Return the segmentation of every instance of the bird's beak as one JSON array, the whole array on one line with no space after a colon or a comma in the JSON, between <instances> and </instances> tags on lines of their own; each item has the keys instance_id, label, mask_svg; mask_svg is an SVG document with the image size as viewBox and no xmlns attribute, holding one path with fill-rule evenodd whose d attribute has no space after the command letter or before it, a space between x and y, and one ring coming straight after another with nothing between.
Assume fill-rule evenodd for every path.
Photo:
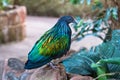
<instances>
[{"instance_id":1,"label":"bird's beak","mask_svg":"<svg viewBox=\"0 0 120 80\"><path fill-rule=\"evenodd\" d=\"M77 22L74 20L72 23L75 25L77 25Z\"/></svg>"},{"instance_id":2,"label":"bird's beak","mask_svg":"<svg viewBox=\"0 0 120 80\"><path fill-rule=\"evenodd\" d=\"M77 24L77 22L75 20L71 22L70 25L71 27L75 27Z\"/></svg>"},{"instance_id":3,"label":"bird's beak","mask_svg":"<svg viewBox=\"0 0 120 80\"><path fill-rule=\"evenodd\" d=\"M74 19L73 23L76 25L77 25L77 23Z\"/></svg>"}]
</instances>

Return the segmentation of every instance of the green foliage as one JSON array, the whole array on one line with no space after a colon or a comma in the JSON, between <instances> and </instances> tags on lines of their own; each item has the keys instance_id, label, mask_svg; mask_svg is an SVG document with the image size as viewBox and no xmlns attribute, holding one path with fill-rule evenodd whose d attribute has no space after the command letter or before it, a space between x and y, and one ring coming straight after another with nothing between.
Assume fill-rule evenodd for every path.
<instances>
[{"instance_id":1,"label":"green foliage","mask_svg":"<svg viewBox=\"0 0 120 80\"><path fill-rule=\"evenodd\" d=\"M0 0L0 10L2 10L10 4L11 4L11 0Z\"/></svg>"},{"instance_id":2,"label":"green foliage","mask_svg":"<svg viewBox=\"0 0 120 80\"><path fill-rule=\"evenodd\" d=\"M108 76L113 75L116 73L113 74L113 73L106 74L106 67L104 67L104 65L109 64L115 64L120 65L120 58L109 58L107 59L101 59L96 63L92 63L91 66L92 68L96 69L98 77L96 78L99 80L107 80L107 76L110 75Z\"/></svg>"},{"instance_id":3,"label":"green foliage","mask_svg":"<svg viewBox=\"0 0 120 80\"><path fill-rule=\"evenodd\" d=\"M63 65L64 65L67 72L70 73L78 74L83 75L90 75L94 77L95 79L96 80L96 79L100 80L115 79L120 79L120 53L119 55L120 49L120 30L114 30L112 33L112 39L109 41L98 46L94 49L93 48L89 51L85 50L81 50L81 51L74 54L70 57L67 59L63 61Z\"/></svg>"},{"instance_id":4,"label":"green foliage","mask_svg":"<svg viewBox=\"0 0 120 80\"><path fill-rule=\"evenodd\" d=\"M107 41L106 38L111 37L108 35L112 35L110 34L112 30L110 25L109 25L108 21L112 18L116 20L118 20L118 8L116 7L108 7L108 8L99 13L95 16L95 19L94 17L92 22L90 22L86 21L86 23L84 19L79 19L78 24L74 27L75 31L79 34L73 35L75 36L74 39L79 40L81 40L81 36L82 37L86 36L86 34L84 33L91 31L94 33L88 33L87 35L92 35L96 36L100 38L105 41ZM92 0L94 1L88 0L70 0L71 3L76 4L82 4L86 1L87 3L92 5L92 10L96 11L94 10L98 9L99 9L99 10L103 8L103 3L99 0ZM105 30L108 30L108 32L105 38L105 39L104 39L96 33L101 32ZM105 27L103 29L103 26L107 26Z\"/></svg>"},{"instance_id":5,"label":"green foliage","mask_svg":"<svg viewBox=\"0 0 120 80\"><path fill-rule=\"evenodd\" d=\"M109 17L112 17L117 20L118 20L118 9L115 5L115 7L112 6L108 7L107 7L102 14L101 16L101 13L100 13L96 16L94 16L100 19L105 19L103 20L107 21L111 18ZM105 8L103 7L103 3L99 0L92 0L94 1L89 0L70 0L70 2L72 2L74 4L81 4L79 3L84 4L85 1L87 2L87 3L92 5L92 10L95 11L97 9L101 10L101 9ZM101 17L102 15L104 17ZM96 20L98 20L97 18Z\"/></svg>"},{"instance_id":6,"label":"green foliage","mask_svg":"<svg viewBox=\"0 0 120 80\"><path fill-rule=\"evenodd\" d=\"M81 50L81 52L77 53L76 53L69 58L64 60L63 63L64 66L67 72L70 73L84 75L91 75L91 72L93 76L95 76L94 73L90 67L91 63L97 62L100 58L95 54L91 51L90 53L85 50ZM92 57L95 56L97 57L94 57L94 61ZM87 54L89 55L84 55Z\"/></svg>"},{"instance_id":7,"label":"green foliage","mask_svg":"<svg viewBox=\"0 0 120 80\"><path fill-rule=\"evenodd\" d=\"M98 76L106 73L106 69L103 65L98 62L96 64L94 63L91 64L91 67L95 69L96 69L97 74ZM107 80L107 77L105 76L101 76L103 77L99 77L98 80Z\"/></svg>"},{"instance_id":8,"label":"green foliage","mask_svg":"<svg viewBox=\"0 0 120 80\"><path fill-rule=\"evenodd\" d=\"M73 4L80 4L78 3L82 4L86 1L84 0L71 0L69 1ZM86 0L88 6L89 4L90 6L91 0Z\"/></svg>"},{"instance_id":9,"label":"green foliage","mask_svg":"<svg viewBox=\"0 0 120 80\"><path fill-rule=\"evenodd\" d=\"M92 6L93 4L92 9L94 10L98 8L100 9L103 8L103 5L101 1L99 0L92 0L94 1L90 0L71 0L69 1L73 4L84 4L82 3L86 2L88 6L89 5L92 3L93 3Z\"/></svg>"},{"instance_id":10,"label":"green foliage","mask_svg":"<svg viewBox=\"0 0 120 80\"><path fill-rule=\"evenodd\" d=\"M78 22L77 25L74 26L75 31L78 31L78 29L81 25L82 27L83 21L84 20L79 17L76 17L76 21Z\"/></svg>"},{"instance_id":11,"label":"green foliage","mask_svg":"<svg viewBox=\"0 0 120 80\"><path fill-rule=\"evenodd\" d=\"M119 64L120 66L120 58L111 58L107 59L102 59L98 62L101 63L106 63Z\"/></svg>"},{"instance_id":12,"label":"green foliage","mask_svg":"<svg viewBox=\"0 0 120 80\"><path fill-rule=\"evenodd\" d=\"M118 8L114 7L113 7L106 9L106 11L105 18L104 18L106 21L109 20L109 19L111 15L114 19L118 20L118 15L117 11L118 13Z\"/></svg>"},{"instance_id":13,"label":"green foliage","mask_svg":"<svg viewBox=\"0 0 120 80\"><path fill-rule=\"evenodd\" d=\"M71 3L76 4L80 2L80 0L70 0Z\"/></svg>"},{"instance_id":14,"label":"green foliage","mask_svg":"<svg viewBox=\"0 0 120 80\"><path fill-rule=\"evenodd\" d=\"M72 39L76 40L74 39L79 40L80 40L85 36L89 35L93 35L98 37L105 41L107 40L107 37L104 39L97 33L100 32L101 32L105 30L109 30L108 31L106 34L109 32L109 34L105 36L107 36L111 34L111 30L112 31L108 23L104 18L92 20L85 20L81 18L78 19L78 16L76 19L78 23L78 24L74 26L74 30L78 33L76 34L74 34L74 38ZM92 31L92 33L88 33L91 31Z\"/></svg>"},{"instance_id":15,"label":"green foliage","mask_svg":"<svg viewBox=\"0 0 120 80\"><path fill-rule=\"evenodd\" d=\"M99 0L94 0L92 8L92 10L100 9L103 8L103 5L101 1Z\"/></svg>"}]
</instances>

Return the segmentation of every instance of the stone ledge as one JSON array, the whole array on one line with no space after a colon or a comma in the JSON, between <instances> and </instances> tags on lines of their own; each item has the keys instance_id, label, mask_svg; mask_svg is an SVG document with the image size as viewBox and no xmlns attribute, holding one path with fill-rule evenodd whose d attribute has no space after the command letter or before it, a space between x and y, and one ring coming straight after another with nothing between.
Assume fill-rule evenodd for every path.
<instances>
[{"instance_id":1,"label":"stone ledge","mask_svg":"<svg viewBox=\"0 0 120 80\"><path fill-rule=\"evenodd\" d=\"M27 14L26 7L22 6L17 6L16 8L8 11L6 11L2 13L0 13L0 43L4 43L12 41L18 41L24 39L26 34L25 29L25 19Z\"/></svg>"},{"instance_id":2,"label":"stone ledge","mask_svg":"<svg viewBox=\"0 0 120 80\"><path fill-rule=\"evenodd\" d=\"M65 67L61 65L63 64L57 64L58 68L54 69L53 70L50 66L46 65L40 68L34 69L27 71L24 69L24 61L26 60L22 60L18 58L11 58L7 59L3 60L5 61L0 61L0 71L1 69L0 73L1 74L0 76L0 80L93 80L93 78L89 76L84 76L73 74L67 74L64 68Z\"/></svg>"}]
</instances>

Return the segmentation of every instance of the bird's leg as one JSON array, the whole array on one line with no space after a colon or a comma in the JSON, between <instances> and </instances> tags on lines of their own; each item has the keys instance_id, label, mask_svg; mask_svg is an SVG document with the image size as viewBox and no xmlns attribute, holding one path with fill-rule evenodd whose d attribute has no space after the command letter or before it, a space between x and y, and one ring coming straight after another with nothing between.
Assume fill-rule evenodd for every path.
<instances>
[{"instance_id":1,"label":"bird's leg","mask_svg":"<svg viewBox=\"0 0 120 80\"><path fill-rule=\"evenodd\" d=\"M56 69L59 68L57 65L52 62L50 62L49 65L50 65L52 69Z\"/></svg>"}]
</instances>

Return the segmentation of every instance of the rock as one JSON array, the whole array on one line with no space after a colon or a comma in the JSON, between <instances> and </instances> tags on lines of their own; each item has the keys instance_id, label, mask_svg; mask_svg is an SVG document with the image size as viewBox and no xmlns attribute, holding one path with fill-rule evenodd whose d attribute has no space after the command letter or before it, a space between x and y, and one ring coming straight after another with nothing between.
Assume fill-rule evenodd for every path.
<instances>
[{"instance_id":1,"label":"rock","mask_svg":"<svg viewBox=\"0 0 120 80\"><path fill-rule=\"evenodd\" d=\"M0 32L2 29L6 29L4 28L9 26L7 26L8 24L8 16L7 18L6 14L2 14L1 16L0 14Z\"/></svg>"},{"instance_id":2,"label":"rock","mask_svg":"<svg viewBox=\"0 0 120 80\"><path fill-rule=\"evenodd\" d=\"M27 12L25 7L23 6L19 6L14 9L10 9L12 10L5 11L2 13L0 13L0 44L3 43L14 41L19 41L24 39L26 35L25 24L26 14L27 16L26 12Z\"/></svg>"},{"instance_id":3,"label":"rock","mask_svg":"<svg viewBox=\"0 0 120 80\"><path fill-rule=\"evenodd\" d=\"M84 76L78 75L73 77L69 80L93 80L93 78L89 76Z\"/></svg>"},{"instance_id":4,"label":"rock","mask_svg":"<svg viewBox=\"0 0 120 80\"><path fill-rule=\"evenodd\" d=\"M59 65L58 67L60 68L55 69L53 69L49 66L45 66L47 67L37 69L31 76L30 80L67 80L67 76L65 71L63 67L64 66Z\"/></svg>"},{"instance_id":5,"label":"rock","mask_svg":"<svg viewBox=\"0 0 120 80\"><path fill-rule=\"evenodd\" d=\"M86 77L78 75L76 76L77 75L72 76L69 76L64 69L64 68L60 63L56 64L57 68L56 69L52 69L52 67L48 65L46 65L40 68L36 69L28 70L24 71L24 61L23 63L20 59L14 58L10 58L5 61L1 62L0 63L0 75L1 73L0 78L1 80L2 78L2 74L4 74L4 77L3 78L6 80L84 80L82 79L87 80L92 80L91 77L86 76L88 77ZM6 66L4 65L5 63L6 65ZM3 72L4 69L4 73Z\"/></svg>"},{"instance_id":6,"label":"rock","mask_svg":"<svg viewBox=\"0 0 120 80\"><path fill-rule=\"evenodd\" d=\"M8 61L8 66L12 69L18 71L24 71L24 63L18 59L16 58L9 58Z\"/></svg>"},{"instance_id":7,"label":"rock","mask_svg":"<svg viewBox=\"0 0 120 80\"><path fill-rule=\"evenodd\" d=\"M20 80L14 75L16 74L12 72L8 72L6 75L6 80L9 80L7 79L12 80Z\"/></svg>"},{"instance_id":8,"label":"rock","mask_svg":"<svg viewBox=\"0 0 120 80\"><path fill-rule=\"evenodd\" d=\"M11 41L17 40L15 41L23 40L24 39L26 35L25 36L26 32L25 29L25 25L21 23L22 24L16 25L12 25L12 26L8 28L8 33L7 37L8 35L8 40Z\"/></svg>"},{"instance_id":9,"label":"rock","mask_svg":"<svg viewBox=\"0 0 120 80\"><path fill-rule=\"evenodd\" d=\"M4 61L0 61L0 79L2 79L2 76L4 68L3 65L4 65Z\"/></svg>"}]
</instances>

